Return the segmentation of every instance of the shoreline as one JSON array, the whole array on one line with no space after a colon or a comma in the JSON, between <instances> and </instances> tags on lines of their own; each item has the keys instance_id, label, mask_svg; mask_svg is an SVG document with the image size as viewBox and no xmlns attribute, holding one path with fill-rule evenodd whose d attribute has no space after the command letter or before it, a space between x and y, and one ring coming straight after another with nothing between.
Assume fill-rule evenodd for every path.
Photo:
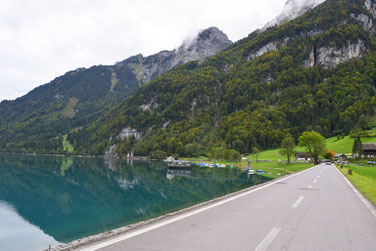
<instances>
[{"instance_id":1,"label":"shoreline","mask_svg":"<svg viewBox=\"0 0 376 251\"><path fill-rule=\"evenodd\" d=\"M109 156L109 155L93 155L73 154L63 154L43 153L23 153L5 152L1 152L0 150L0 154L5 155L15 155L34 156L41 156L60 157L69 157L88 158L96 158L107 159L105 158L112 159L119 159L126 160L129 158L125 157L121 157L113 155ZM146 156L134 156L130 159L135 160L139 160L144 161L155 160L157 159L152 159Z\"/></svg>"},{"instance_id":2,"label":"shoreline","mask_svg":"<svg viewBox=\"0 0 376 251\"><path fill-rule=\"evenodd\" d=\"M199 209L204 207L227 199L238 195L258 188L277 181L288 177L295 174L302 172L302 171L292 174L288 174L284 176L269 180L269 181L259 184L228 194L206 201L166 214L153 218L111 230L97 234L81 238L70 242L65 244L59 245L55 247L51 247L51 250L57 250L62 251L75 250L87 246L109 239L117 237L123 234L125 234L156 223ZM306 171L312 167L305 169ZM44 249L44 251L48 251L48 249Z\"/></svg>"}]
</instances>

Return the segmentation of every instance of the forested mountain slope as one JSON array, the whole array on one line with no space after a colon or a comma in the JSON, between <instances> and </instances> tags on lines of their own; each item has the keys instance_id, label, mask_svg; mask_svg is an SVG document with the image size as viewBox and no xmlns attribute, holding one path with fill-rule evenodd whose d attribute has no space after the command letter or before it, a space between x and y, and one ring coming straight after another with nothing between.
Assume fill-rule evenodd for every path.
<instances>
[{"instance_id":1,"label":"forested mountain slope","mask_svg":"<svg viewBox=\"0 0 376 251\"><path fill-rule=\"evenodd\" d=\"M4 101L0 103L0 151L19 152L37 152L41 153L56 152L63 153L72 150L65 138L69 131L78 129L88 125L94 121L110 108L118 104L138 88L156 77L160 74L176 66L194 60L202 61L206 58L215 54L232 44L225 34L214 26L200 32L192 41L183 43L180 47L172 51L162 51L154 55L144 57L140 54L110 66L94 66L88 69L79 69L67 73L46 84L35 89L26 95L13 101Z\"/></svg>"},{"instance_id":2,"label":"forested mountain slope","mask_svg":"<svg viewBox=\"0 0 376 251\"><path fill-rule=\"evenodd\" d=\"M233 45L224 52L209 59L201 65L191 62L167 72L136 91L133 95L90 126L69 134L68 138L77 153L102 154L123 154L129 151L142 155L152 154L158 151L168 154L176 154L188 156L211 153L221 150L234 149L240 152L251 152L254 147L265 149L278 146L287 132L297 137L301 132L314 129L327 137L347 132L358 125L360 120L365 120L375 114L376 96L376 83L375 22L376 12L374 0L329 0L294 20L268 29L262 33L255 32Z\"/></svg>"}]
</instances>

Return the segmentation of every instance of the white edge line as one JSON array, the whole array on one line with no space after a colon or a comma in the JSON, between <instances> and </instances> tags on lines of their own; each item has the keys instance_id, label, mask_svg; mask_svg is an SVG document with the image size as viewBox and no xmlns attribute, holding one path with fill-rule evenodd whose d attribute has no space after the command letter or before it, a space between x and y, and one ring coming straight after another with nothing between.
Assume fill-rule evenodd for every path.
<instances>
[{"instance_id":1,"label":"white edge line","mask_svg":"<svg viewBox=\"0 0 376 251\"><path fill-rule=\"evenodd\" d=\"M296 202L292 205L293 208L297 208L304 199L304 196L300 196Z\"/></svg>"},{"instance_id":2,"label":"white edge line","mask_svg":"<svg viewBox=\"0 0 376 251\"><path fill-rule=\"evenodd\" d=\"M347 179L345 175L344 176L336 166L335 168L341 175L347 183L351 189L355 192L360 199L370 211L374 216L376 219L376 210L374 206L364 197L364 195L359 192L358 189L356 189L352 183Z\"/></svg>"},{"instance_id":3,"label":"white edge line","mask_svg":"<svg viewBox=\"0 0 376 251\"><path fill-rule=\"evenodd\" d=\"M142 229L131 232L127 234L124 234L118 237L105 241L86 248L80 249L78 250L85 251L93 251L119 242L133 237L155 229L169 224L197 214L215 207L231 201L242 197L255 192L273 185L277 183L301 174L305 172L310 170L316 166L311 167L305 170L291 175L287 177L283 178L262 186L240 194L234 196L212 204L198 209L178 216L174 217L173 218L156 223Z\"/></svg>"},{"instance_id":4,"label":"white edge line","mask_svg":"<svg viewBox=\"0 0 376 251\"><path fill-rule=\"evenodd\" d=\"M281 228L274 227L265 238L256 248L255 251L263 251L267 249L268 247L276 237L279 233L281 230Z\"/></svg>"},{"instance_id":5,"label":"white edge line","mask_svg":"<svg viewBox=\"0 0 376 251\"><path fill-rule=\"evenodd\" d=\"M317 179L313 180L313 183L316 183L317 181Z\"/></svg>"}]
</instances>

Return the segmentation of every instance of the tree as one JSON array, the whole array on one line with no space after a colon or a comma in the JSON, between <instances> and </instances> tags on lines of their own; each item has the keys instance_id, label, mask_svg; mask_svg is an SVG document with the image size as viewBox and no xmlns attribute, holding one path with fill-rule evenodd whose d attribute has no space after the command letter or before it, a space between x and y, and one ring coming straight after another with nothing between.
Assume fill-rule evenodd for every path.
<instances>
[{"instance_id":1,"label":"tree","mask_svg":"<svg viewBox=\"0 0 376 251\"><path fill-rule=\"evenodd\" d=\"M165 152L160 150L155 150L157 151L152 151L149 156L152 159L160 159L158 160L165 159L167 157Z\"/></svg>"},{"instance_id":2,"label":"tree","mask_svg":"<svg viewBox=\"0 0 376 251\"><path fill-rule=\"evenodd\" d=\"M258 159L258 155L260 151L259 150L257 147L253 147L252 150L252 154L255 158L257 163Z\"/></svg>"},{"instance_id":3,"label":"tree","mask_svg":"<svg viewBox=\"0 0 376 251\"><path fill-rule=\"evenodd\" d=\"M321 134L314 131L310 131L312 132L303 132L303 133L299 138L299 146L304 147L305 147L308 154L308 155L314 159L314 163L318 165L318 160L319 156L324 154L325 150L325 139Z\"/></svg>"},{"instance_id":4,"label":"tree","mask_svg":"<svg viewBox=\"0 0 376 251\"><path fill-rule=\"evenodd\" d=\"M358 136L354 141L353 148L352 152L353 156L361 157L363 153L362 144L360 137Z\"/></svg>"},{"instance_id":5,"label":"tree","mask_svg":"<svg viewBox=\"0 0 376 251\"><path fill-rule=\"evenodd\" d=\"M369 125L369 123L365 115L363 114L362 114L359 119L359 125L363 131L364 130L371 129Z\"/></svg>"},{"instance_id":6,"label":"tree","mask_svg":"<svg viewBox=\"0 0 376 251\"><path fill-rule=\"evenodd\" d=\"M335 152L328 150L326 150L326 151L323 156L324 156L325 159L333 160L335 156Z\"/></svg>"},{"instance_id":7,"label":"tree","mask_svg":"<svg viewBox=\"0 0 376 251\"><path fill-rule=\"evenodd\" d=\"M287 157L287 162L289 165L292 156L294 155L295 151L295 146L296 148L295 142L291 134L287 134L285 138L283 140L281 144L281 148L280 154L288 156Z\"/></svg>"},{"instance_id":8,"label":"tree","mask_svg":"<svg viewBox=\"0 0 376 251\"><path fill-rule=\"evenodd\" d=\"M237 151L233 149L229 151L229 160L238 162L239 160L240 162L241 157L240 153Z\"/></svg>"},{"instance_id":9,"label":"tree","mask_svg":"<svg viewBox=\"0 0 376 251\"><path fill-rule=\"evenodd\" d=\"M196 143L192 143L185 145L183 149L184 155L188 157L195 157L199 156L201 152L201 148L202 148L200 144Z\"/></svg>"}]
</instances>

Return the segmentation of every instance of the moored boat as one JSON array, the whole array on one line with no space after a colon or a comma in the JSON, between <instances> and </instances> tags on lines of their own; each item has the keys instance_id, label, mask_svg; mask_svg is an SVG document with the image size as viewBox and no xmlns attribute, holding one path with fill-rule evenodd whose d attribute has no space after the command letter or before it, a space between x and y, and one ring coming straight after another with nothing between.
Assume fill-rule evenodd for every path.
<instances>
[{"instance_id":1,"label":"moored boat","mask_svg":"<svg viewBox=\"0 0 376 251\"><path fill-rule=\"evenodd\" d=\"M175 159L172 157L168 157L166 161L167 162L168 168L190 168L191 166L191 162L189 161L184 161Z\"/></svg>"}]
</instances>

